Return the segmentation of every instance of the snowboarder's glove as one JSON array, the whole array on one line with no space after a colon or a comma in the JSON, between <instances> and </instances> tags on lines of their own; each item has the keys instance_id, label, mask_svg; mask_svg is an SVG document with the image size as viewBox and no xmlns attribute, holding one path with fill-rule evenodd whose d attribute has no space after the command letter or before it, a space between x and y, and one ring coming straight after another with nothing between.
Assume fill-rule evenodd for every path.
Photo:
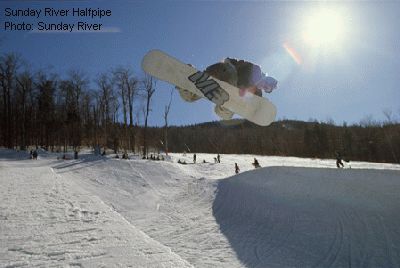
<instances>
[{"instance_id":1,"label":"snowboarder's glove","mask_svg":"<svg viewBox=\"0 0 400 268\"><path fill-rule=\"evenodd\" d=\"M257 88L261 89L268 93L272 92L277 86L278 81L272 77L267 76L263 78L257 83Z\"/></svg>"},{"instance_id":2,"label":"snowboarder's glove","mask_svg":"<svg viewBox=\"0 0 400 268\"><path fill-rule=\"evenodd\" d=\"M179 93L182 98L183 99L188 102L193 102L200 99L202 97L198 95L191 92L191 91L184 89L181 88L176 86L176 88L179 92Z\"/></svg>"},{"instance_id":3,"label":"snowboarder's glove","mask_svg":"<svg viewBox=\"0 0 400 268\"><path fill-rule=\"evenodd\" d=\"M229 120L233 117L233 113L229 110L219 105L216 105L214 110L217 115L224 120Z\"/></svg>"}]
</instances>

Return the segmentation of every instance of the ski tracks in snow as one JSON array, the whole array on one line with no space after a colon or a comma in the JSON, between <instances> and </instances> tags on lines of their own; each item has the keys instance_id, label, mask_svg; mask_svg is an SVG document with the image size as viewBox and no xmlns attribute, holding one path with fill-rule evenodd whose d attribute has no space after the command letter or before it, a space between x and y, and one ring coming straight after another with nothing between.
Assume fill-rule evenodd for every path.
<instances>
[{"instance_id":1,"label":"ski tracks in snow","mask_svg":"<svg viewBox=\"0 0 400 268\"><path fill-rule=\"evenodd\" d=\"M208 180L204 178L197 178L189 174L178 165L166 162L144 162L130 161L133 173L139 174L147 183L150 189L156 193L160 197L157 209L157 216L147 221L139 221L135 223L151 237L170 247L183 258L192 264L197 267L239 267L241 265L234 256L234 252L230 248L229 244L225 237L220 233L219 228L212 214L212 205L215 195L216 182ZM135 222L134 218L130 219Z\"/></svg>"},{"instance_id":2,"label":"ski tracks in snow","mask_svg":"<svg viewBox=\"0 0 400 268\"><path fill-rule=\"evenodd\" d=\"M316 169L282 168L276 167L251 173L246 173L221 181L218 186L218 192L213 207L214 213L223 233L228 239L241 261L248 267L398 267L400 259L398 221L398 191L400 187L398 173L377 171L380 177L365 177L365 170L343 172L332 170L328 173L324 170Z\"/></svg>"},{"instance_id":3,"label":"ski tracks in snow","mask_svg":"<svg viewBox=\"0 0 400 268\"><path fill-rule=\"evenodd\" d=\"M137 160L121 160L107 159L88 165L73 162L55 174L48 170L49 163L26 161L19 166L2 166L0 176L1 182L0 239L7 241L8 248L0 247L0 260L8 265L49 266L56 260L68 266L116 266L157 267L161 266L238 267L399 267L400 253L400 239L398 210L400 185L398 181L398 172L275 167L242 173L229 179L218 180L232 173L232 163L179 165L174 163ZM15 173L16 179L9 179L3 173ZM18 192L26 193L26 197L16 198ZM22 168L32 163L31 168ZM26 187L21 191L16 191L20 187ZM227 161L230 156L223 156Z\"/></svg>"},{"instance_id":4,"label":"ski tracks in snow","mask_svg":"<svg viewBox=\"0 0 400 268\"><path fill-rule=\"evenodd\" d=\"M166 246L196 267L280 267L284 266L319 267L356 267L397 266L399 261L398 234L395 225L397 221L387 210L389 206L394 212L398 198L394 198L397 185L391 178L397 175L391 174L386 182L392 190L386 193L381 188L381 182L371 179L367 182L361 182L365 176L362 170L309 169L285 167L275 167L241 174L226 180L218 180L230 165L196 164L181 165L172 163L137 160L121 161L106 161L101 172L92 167L83 168L75 174L77 179L90 176L98 181L104 171L106 179L100 179L98 194L106 203L110 204L130 222L151 237ZM108 195L106 191L112 191L120 195ZM376 171L379 177L383 171Z\"/></svg>"},{"instance_id":5,"label":"ski tracks in snow","mask_svg":"<svg viewBox=\"0 0 400 268\"><path fill-rule=\"evenodd\" d=\"M340 211L333 212L336 216L335 225L335 234L328 249L321 259L313 264L313 267L399 267L399 254L398 249L395 244L399 241L394 242L396 235L392 233L393 229L388 230L386 217L378 213L365 214L350 208L347 208Z\"/></svg>"},{"instance_id":6,"label":"ski tracks in snow","mask_svg":"<svg viewBox=\"0 0 400 268\"><path fill-rule=\"evenodd\" d=\"M0 193L1 198L0 223L0 266L9 267L59 266L70 267L117 267L137 266L156 267L164 266L171 267L191 267L188 263L175 254L168 248L152 239L136 228L108 206L97 197L84 190L73 182L65 179L48 166L29 167L29 161L25 161L24 165L17 164L3 166L0 175L1 186Z\"/></svg>"},{"instance_id":7,"label":"ski tracks in snow","mask_svg":"<svg viewBox=\"0 0 400 268\"><path fill-rule=\"evenodd\" d=\"M200 173L191 174L181 165L163 161L130 160L126 161L109 159L100 166L91 166L84 169L78 169L72 172L63 172L63 176L67 176L97 195L106 203L112 206L132 224L141 230L153 239L170 248L174 252L196 267L241 267L242 265L236 257L227 240L220 231L212 212L212 205L215 195L216 181L196 176Z\"/></svg>"},{"instance_id":8,"label":"ski tracks in snow","mask_svg":"<svg viewBox=\"0 0 400 268\"><path fill-rule=\"evenodd\" d=\"M20 264L27 266L53 265L61 262L72 266L82 261L89 260L105 255L107 251L91 247L101 238L100 226L94 227L100 212L82 208L87 202L81 199L80 204L73 201L75 192L71 193L66 185L47 167L21 167L17 169L13 168L6 170L12 174L12 180L2 176L2 183L9 183L8 193L2 193L2 202L5 207L6 219L1 224L2 228L1 237L6 240L2 244L7 246L6 253L2 257L2 262L10 266ZM18 195L19 191L25 195Z\"/></svg>"}]
</instances>

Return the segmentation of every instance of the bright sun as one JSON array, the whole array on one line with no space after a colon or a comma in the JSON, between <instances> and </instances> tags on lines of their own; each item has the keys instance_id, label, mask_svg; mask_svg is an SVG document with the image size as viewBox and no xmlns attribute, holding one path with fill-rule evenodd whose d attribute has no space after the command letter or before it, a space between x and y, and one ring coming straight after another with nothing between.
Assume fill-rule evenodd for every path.
<instances>
[{"instance_id":1,"label":"bright sun","mask_svg":"<svg viewBox=\"0 0 400 268\"><path fill-rule=\"evenodd\" d=\"M342 15L337 11L330 9L322 9L315 12L306 18L304 25L303 37L305 42L313 47L328 49L336 48L343 40L343 35L345 30L344 19Z\"/></svg>"}]
</instances>

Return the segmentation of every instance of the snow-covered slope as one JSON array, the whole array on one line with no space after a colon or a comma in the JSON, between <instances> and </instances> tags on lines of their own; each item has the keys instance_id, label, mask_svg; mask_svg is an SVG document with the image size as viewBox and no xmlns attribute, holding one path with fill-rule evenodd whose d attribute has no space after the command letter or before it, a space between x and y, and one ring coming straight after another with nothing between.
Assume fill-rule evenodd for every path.
<instances>
[{"instance_id":1,"label":"snow-covered slope","mask_svg":"<svg viewBox=\"0 0 400 268\"><path fill-rule=\"evenodd\" d=\"M0 150L0 266L60 266L107 267L124 266L141 267L179 267L183 266L208 267L247 267L315 266L320 267L339 266L398 266L400 262L400 238L399 215L400 165L369 163L351 163L351 169L336 169L334 160L327 160L241 155L221 155L221 163L214 164L215 155L197 154L197 164L191 163L193 155L172 154L172 162L133 159L124 160L83 155L80 160L58 161L54 155L41 155L37 161L22 160L26 155L17 155L9 151ZM264 168L255 170L250 164L255 156ZM234 162L239 164L242 173L234 176ZM189 164L183 165L176 163L179 158Z\"/></svg>"},{"instance_id":2,"label":"snow-covered slope","mask_svg":"<svg viewBox=\"0 0 400 268\"><path fill-rule=\"evenodd\" d=\"M313 168L272 167L242 174L219 182L217 194L213 206L213 212L222 232L228 239L241 261L250 267L397 267L400 263L400 213L400 175L399 171L383 170L344 170Z\"/></svg>"},{"instance_id":3,"label":"snow-covered slope","mask_svg":"<svg viewBox=\"0 0 400 268\"><path fill-rule=\"evenodd\" d=\"M151 267L191 267L191 265L172 252L171 249L151 238L128 221L120 214L106 204L96 196L86 191L79 185L58 174L44 161L0 161L0 168L0 267Z\"/></svg>"}]
</instances>

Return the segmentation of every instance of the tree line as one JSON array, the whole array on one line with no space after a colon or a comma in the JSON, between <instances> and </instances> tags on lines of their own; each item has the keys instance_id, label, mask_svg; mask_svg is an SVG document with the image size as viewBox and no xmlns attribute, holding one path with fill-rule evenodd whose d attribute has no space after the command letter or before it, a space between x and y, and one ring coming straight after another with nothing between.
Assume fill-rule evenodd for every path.
<instances>
[{"instance_id":1,"label":"tree line","mask_svg":"<svg viewBox=\"0 0 400 268\"><path fill-rule=\"evenodd\" d=\"M10 148L18 147L23 150L30 145L41 146L50 150L66 150L69 146L75 149L81 146L97 146L134 151L138 150L138 144L142 145L141 148L144 154L147 148L147 122L151 107L151 101L157 83L150 75L141 78L135 75L130 67L117 67L107 72L100 73L92 81L84 72L77 70L70 70L65 78L47 70L31 71L28 66L18 55L10 53L0 56L0 145ZM139 128L141 133L137 133L140 120L144 120L144 127ZM135 139L140 136L139 142Z\"/></svg>"},{"instance_id":2,"label":"tree line","mask_svg":"<svg viewBox=\"0 0 400 268\"><path fill-rule=\"evenodd\" d=\"M185 126L168 126L168 117L173 96L166 102L164 116L164 127L148 127L148 118L151 112L152 98L156 88L156 80L149 76L139 77L128 67L117 67L102 73L91 79L82 71L70 70L64 78L48 70L31 71L20 57L14 54L5 54L0 57L0 146L11 148L25 149L29 146L39 146L52 151L65 151L69 148L76 150L81 147L102 148L118 151L141 153L145 155L162 151L181 152L228 153L327 158L332 158L337 151L351 160L400 163L400 123L393 118L391 111L383 111L387 119L383 122L376 122L370 117L366 117L358 124L337 126L332 122L282 120L265 127L261 127L244 120L237 120L214 122Z\"/></svg>"},{"instance_id":3,"label":"tree line","mask_svg":"<svg viewBox=\"0 0 400 268\"><path fill-rule=\"evenodd\" d=\"M171 127L169 131L170 138L169 143L172 151L180 152L189 150L193 152L249 154L319 158L334 158L337 151L350 161L362 161L400 163L400 124L394 121L376 122L362 122L349 126L345 123L341 126L326 122L313 121L309 122L289 120L281 120L273 123L269 126L262 127L243 120L234 120L227 122L213 122L189 126Z\"/></svg>"}]
</instances>

